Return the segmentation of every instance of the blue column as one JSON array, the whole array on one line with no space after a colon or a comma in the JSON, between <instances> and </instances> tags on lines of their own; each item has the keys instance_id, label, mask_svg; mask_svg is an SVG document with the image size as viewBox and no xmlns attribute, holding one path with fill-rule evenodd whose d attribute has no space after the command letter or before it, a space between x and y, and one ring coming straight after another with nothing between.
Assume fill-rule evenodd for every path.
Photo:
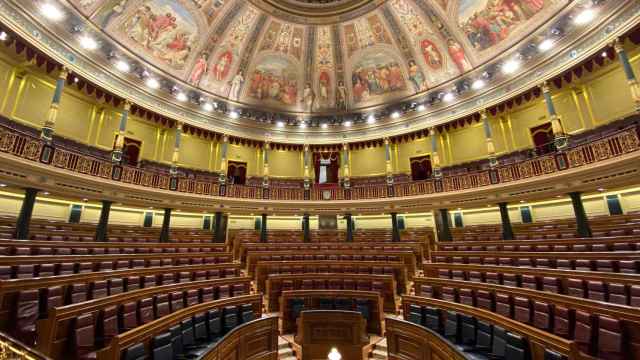
<instances>
[{"instance_id":1,"label":"blue column","mask_svg":"<svg viewBox=\"0 0 640 360\"><path fill-rule=\"evenodd\" d=\"M222 186L226 183L226 179L227 159L228 143L229 139L227 135L223 135L220 154L221 156L220 165L219 182Z\"/></svg>"},{"instance_id":2,"label":"blue column","mask_svg":"<svg viewBox=\"0 0 640 360\"><path fill-rule=\"evenodd\" d=\"M630 62L627 54L623 46L622 40L617 39L614 43L614 48L618 55L619 60L622 66L631 92L632 98L636 106L636 110L640 112L640 86L638 82L632 66Z\"/></svg>"},{"instance_id":3,"label":"blue column","mask_svg":"<svg viewBox=\"0 0 640 360\"><path fill-rule=\"evenodd\" d=\"M267 141L265 144L263 152L263 187L268 189L269 185L269 159L270 143Z\"/></svg>"},{"instance_id":4,"label":"blue column","mask_svg":"<svg viewBox=\"0 0 640 360\"><path fill-rule=\"evenodd\" d=\"M391 147L389 138L384 138L385 153L386 171L386 176L387 184L388 186L392 186L394 182L393 173L392 161L391 154Z\"/></svg>"},{"instance_id":5,"label":"blue column","mask_svg":"<svg viewBox=\"0 0 640 360\"><path fill-rule=\"evenodd\" d=\"M112 154L112 162L120 162L122 159L122 154L124 143L125 132L131 106L131 103L125 99L123 110L120 121L118 134L116 135L116 139L114 147Z\"/></svg>"},{"instance_id":6,"label":"blue column","mask_svg":"<svg viewBox=\"0 0 640 360\"><path fill-rule=\"evenodd\" d=\"M433 177L440 178L442 175L440 167L440 160L438 152L437 142L438 140L438 136L436 131L433 127L429 129L429 134L431 138L431 160L433 172Z\"/></svg>"},{"instance_id":7,"label":"blue column","mask_svg":"<svg viewBox=\"0 0 640 360\"><path fill-rule=\"evenodd\" d=\"M350 169L349 160L350 162L349 146L347 143L343 143L342 150L343 173L343 184L346 189L350 188Z\"/></svg>"},{"instance_id":8,"label":"blue column","mask_svg":"<svg viewBox=\"0 0 640 360\"><path fill-rule=\"evenodd\" d=\"M53 97L49 108L45 122L41 131L41 138L48 142L52 141L61 100L67 76L68 76L68 70L63 67L60 72L57 79Z\"/></svg>"},{"instance_id":9,"label":"blue column","mask_svg":"<svg viewBox=\"0 0 640 360\"><path fill-rule=\"evenodd\" d=\"M486 110L480 111L480 115L482 122L486 140L487 148L487 152L491 168L497 166L498 164L495 154L495 146L492 135L492 131Z\"/></svg>"},{"instance_id":10,"label":"blue column","mask_svg":"<svg viewBox=\"0 0 640 360\"><path fill-rule=\"evenodd\" d=\"M176 126L175 136L174 149L172 157L172 161L170 173L174 176L177 174L177 170L180 152L181 140L183 127L183 123L178 122Z\"/></svg>"},{"instance_id":11,"label":"blue column","mask_svg":"<svg viewBox=\"0 0 640 360\"><path fill-rule=\"evenodd\" d=\"M544 99L554 135L554 143L557 149L561 149L565 148L568 144L568 137L565 132L562 125L560 117L557 113L555 108L551 94L551 91L548 83L544 82L541 86Z\"/></svg>"}]
</instances>

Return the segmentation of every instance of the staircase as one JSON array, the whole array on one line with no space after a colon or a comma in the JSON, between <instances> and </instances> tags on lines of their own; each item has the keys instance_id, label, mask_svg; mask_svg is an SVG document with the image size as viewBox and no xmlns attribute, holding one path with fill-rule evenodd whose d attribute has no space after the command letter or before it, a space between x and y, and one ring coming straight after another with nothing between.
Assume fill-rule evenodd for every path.
<instances>
[{"instance_id":1,"label":"staircase","mask_svg":"<svg viewBox=\"0 0 640 360\"><path fill-rule=\"evenodd\" d=\"M289 343L281 337L278 337L278 359L281 360L297 360L297 359L294 352Z\"/></svg>"},{"instance_id":2,"label":"staircase","mask_svg":"<svg viewBox=\"0 0 640 360\"><path fill-rule=\"evenodd\" d=\"M370 354L370 359L387 360L388 358L387 344L387 340L388 339L384 338L383 339L374 345L374 350Z\"/></svg>"}]
</instances>

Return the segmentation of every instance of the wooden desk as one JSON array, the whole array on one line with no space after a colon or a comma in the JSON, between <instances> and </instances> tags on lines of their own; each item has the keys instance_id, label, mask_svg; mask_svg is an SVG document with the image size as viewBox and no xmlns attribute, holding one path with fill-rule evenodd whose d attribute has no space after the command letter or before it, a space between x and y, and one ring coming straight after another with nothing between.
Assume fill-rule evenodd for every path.
<instances>
[{"instance_id":1,"label":"wooden desk","mask_svg":"<svg viewBox=\"0 0 640 360\"><path fill-rule=\"evenodd\" d=\"M363 353L363 347L369 344L366 321L360 313L352 311L326 310L310 310L301 312L300 316L297 320L297 333L295 337L296 343L302 345L302 360L326 359L332 348L336 348L341 354L343 359L364 360Z\"/></svg>"},{"instance_id":2,"label":"wooden desk","mask_svg":"<svg viewBox=\"0 0 640 360\"><path fill-rule=\"evenodd\" d=\"M385 317L385 334L387 338L388 360L431 360L435 359L462 360L467 360L467 357L462 353L451 343L435 332L422 326L403 320L393 317Z\"/></svg>"}]
</instances>

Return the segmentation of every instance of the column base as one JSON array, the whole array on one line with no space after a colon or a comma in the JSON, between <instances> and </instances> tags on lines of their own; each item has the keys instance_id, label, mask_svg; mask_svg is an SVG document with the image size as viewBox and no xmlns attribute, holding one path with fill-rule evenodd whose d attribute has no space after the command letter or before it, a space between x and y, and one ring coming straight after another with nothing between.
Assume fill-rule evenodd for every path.
<instances>
[{"instance_id":1,"label":"column base","mask_svg":"<svg viewBox=\"0 0 640 360\"><path fill-rule=\"evenodd\" d=\"M112 157L111 155L112 162L116 163L120 163L122 159L122 150L117 149L112 152Z\"/></svg>"},{"instance_id":2,"label":"column base","mask_svg":"<svg viewBox=\"0 0 640 360\"><path fill-rule=\"evenodd\" d=\"M554 143L555 147L559 150L561 150L567 147L568 146L568 142L569 136L565 134L557 134L554 138Z\"/></svg>"},{"instance_id":3,"label":"column base","mask_svg":"<svg viewBox=\"0 0 640 360\"><path fill-rule=\"evenodd\" d=\"M433 168L432 175L433 177L438 179L442 177L442 172L440 168Z\"/></svg>"},{"instance_id":4,"label":"column base","mask_svg":"<svg viewBox=\"0 0 640 360\"><path fill-rule=\"evenodd\" d=\"M54 129L51 127L46 125L41 129L41 133L40 135L41 139L50 144L53 140Z\"/></svg>"},{"instance_id":5,"label":"column base","mask_svg":"<svg viewBox=\"0 0 640 360\"><path fill-rule=\"evenodd\" d=\"M488 157L490 167L493 168L497 167L500 164L495 156L489 156L489 159Z\"/></svg>"}]
</instances>

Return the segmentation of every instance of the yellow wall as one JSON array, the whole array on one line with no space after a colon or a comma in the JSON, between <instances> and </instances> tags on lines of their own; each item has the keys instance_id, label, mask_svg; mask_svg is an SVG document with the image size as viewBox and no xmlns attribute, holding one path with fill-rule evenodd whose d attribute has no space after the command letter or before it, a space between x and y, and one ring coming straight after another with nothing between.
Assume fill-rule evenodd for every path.
<instances>
[{"instance_id":1,"label":"yellow wall","mask_svg":"<svg viewBox=\"0 0 640 360\"><path fill-rule=\"evenodd\" d=\"M606 123L632 113L634 106L622 69L616 60L608 65L594 73L585 72L583 78L559 90L553 88L553 99L566 131L572 135ZM22 58L6 52L0 52L0 88L5 90L0 95L0 113L15 120L34 127L41 128L54 90L54 79L36 67L28 64ZM120 110L99 102L68 85L63 94L56 130L58 135L107 150L111 150L121 114ZM497 154L524 149L532 146L529 129L549 121L542 97L489 119ZM486 145L483 128L479 122L460 128L439 133L438 148L441 165L446 166L486 158ZM127 127L127 136L142 142L141 158L169 164L173 151L175 129L165 129L156 124L131 115ZM179 165L184 167L211 171L220 170L219 147L215 141L184 134ZM355 177L384 175L385 171L384 150L383 146L351 151L351 176ZM428 137L392 146L392 162L395 173L410 173L410 157L431 154L431 141ZM270 177L303 178L301 152L270 150ZM229 144L228 159L248 163L247 176L263 176L261 150L254 147ZM630 49L630 57L636 73L640 74L640 52L636 49ZM541 209L541 217L554 216L546 215Z\"/></svg>"}]
</instances>

